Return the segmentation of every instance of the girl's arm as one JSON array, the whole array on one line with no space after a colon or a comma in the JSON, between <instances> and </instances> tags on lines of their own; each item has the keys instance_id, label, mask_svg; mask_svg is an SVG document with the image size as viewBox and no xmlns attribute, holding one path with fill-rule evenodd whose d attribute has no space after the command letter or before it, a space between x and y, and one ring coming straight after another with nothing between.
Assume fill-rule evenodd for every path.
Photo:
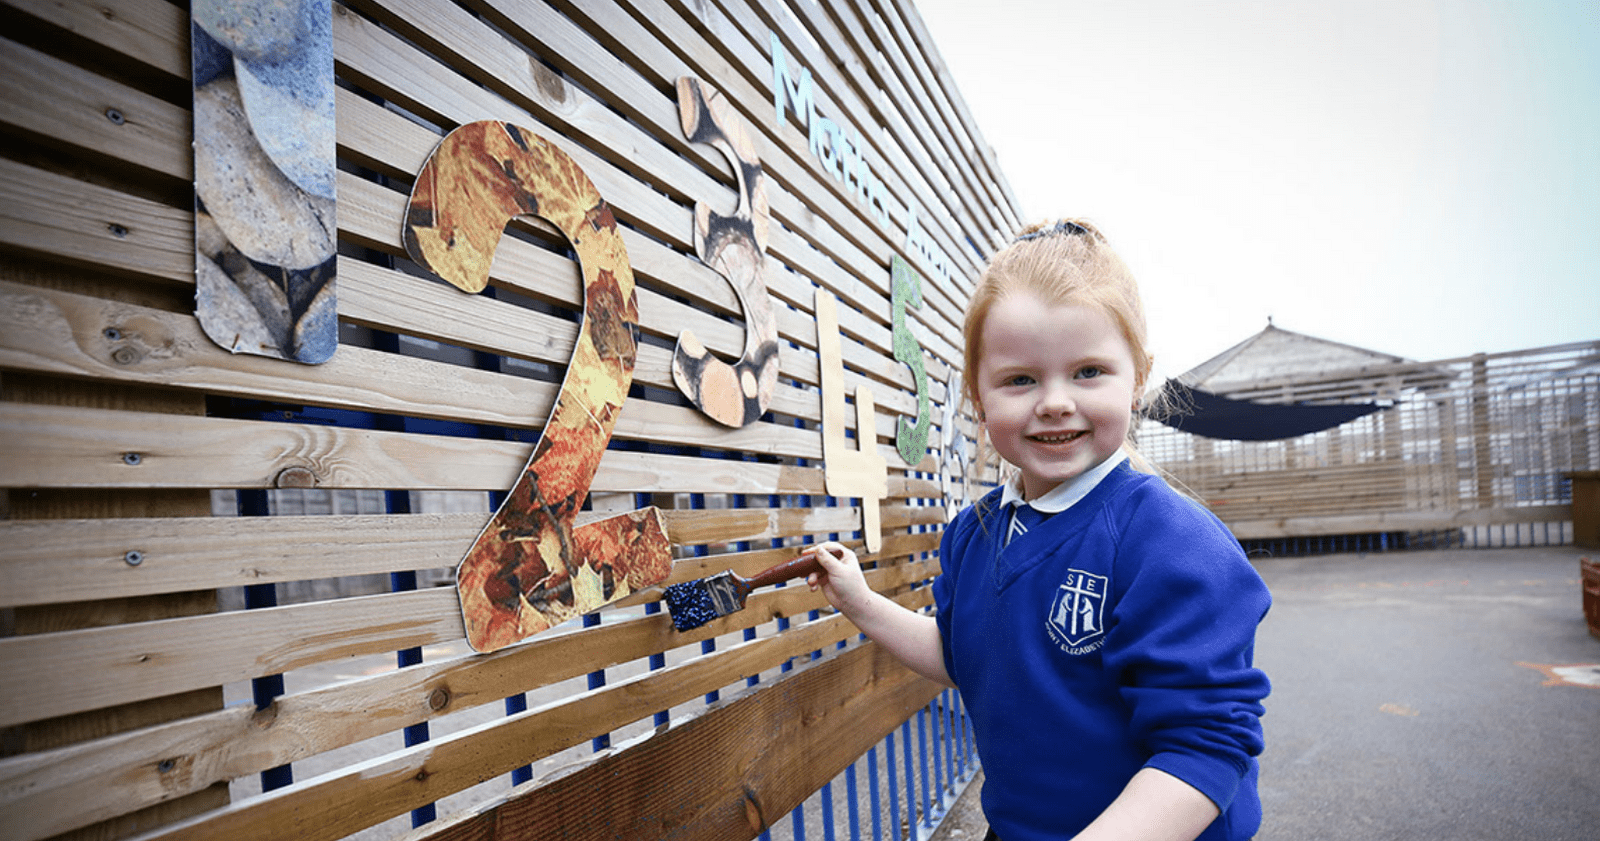
<instances>
[{"instance_id":1,"label":"girl's arm","mask_svg":"<svg viewBox=\"0 0 1600 841\"><path fill-rule=\"evenodd\" d=\"M940 634L934 617L914 612L871 590L865 580L854 552L841 544L830 541L805 548L803 554L814 554L825 571L810 575L807 582L813 590L820 589L831 604L848 618L867 636L885 648L911 670L942 685L956 688L945 668Z\"/></svg>"},{"instance_id":2,"label":"girl's arm","mask_svg":"<svg viewBox=\"0 0 1600 841\"><path fill-rule=\"evenodd\" d=\"M1219 809L1206 795L1179 779L1153 767L1146 767L1137 772L1114 802L1073 840L1082 841L1192 841L1219 816Z\"/></svg>"}]
</instances>

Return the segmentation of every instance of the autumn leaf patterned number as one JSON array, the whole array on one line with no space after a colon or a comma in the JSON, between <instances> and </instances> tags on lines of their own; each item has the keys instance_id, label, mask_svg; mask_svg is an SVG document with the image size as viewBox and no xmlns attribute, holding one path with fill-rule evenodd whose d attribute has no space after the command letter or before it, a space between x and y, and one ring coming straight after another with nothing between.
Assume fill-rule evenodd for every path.
<instances>
[{"instance_id":1,"label":"autumn leaf patterned number","mask_svg":"<svg viewBox=\"0 0 1600 841\"><path fill-rule=\"evenodd\" d=\"M669 542L658 509L649 507L574 528L574 519L586 498L631 383L636 356L638 314L632 269L612 211L577 162L544 139L507 122L483 121L463 125L446 136L420 170L407 209L403 237L412 260L467 292L485 288L494 252L506 224L515 216L532 213L561 229L578 255L584 285L583 324L554 408L524 470L459 566L457 582L469 643L479 652L496 650L665 579L672 568Z\"/></svg>"}]
</instances>

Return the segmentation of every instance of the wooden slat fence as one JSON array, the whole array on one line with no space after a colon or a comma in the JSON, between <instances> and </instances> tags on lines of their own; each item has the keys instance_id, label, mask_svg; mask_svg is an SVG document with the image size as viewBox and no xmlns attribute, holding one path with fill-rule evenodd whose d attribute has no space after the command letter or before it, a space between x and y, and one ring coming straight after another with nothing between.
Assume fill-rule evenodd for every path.
<instances>
[{"instance_id":1,"label":"wooden slat fence","mask_svg":"<svg viewBox=\"0 0 1600 841\"><path fill-rule=\"evenodd\" d=\"M472 120L506 120L552 142L579 164L615 212L637 284L640 340L632 385L579 523L647 505L660 506L676 557L669 584L732 569L747 575L793 556L798 545L836 536L862 549L873 586L912 608L928 608L944 511L935 451L908 465L894 448L898 419L917 417L919 382L894 350L890 263L903 258L921 275L922 305L907 310L937 410L959 355L961 312L983 258L1025 220L910 0L336 0L332 6L337 115L338 353L320 366L227 352L197 322L189 8L169 0L0 1L0 486L7 489L0 529L0 836L11 839L428 837L754 838L937 694L893 662L803 586L756 592L746 609L691 632L675 632L654 587L520 644L482 655L467 649L452 572L528 459L562 384L584 301L579 268L562 236L541 219L516 219L496 250L489 295L463 295L409 260L400 233L413 178L446 132ZM694 256L694 203L730 210L738 201L733 170L717 148L685 138L674 87L686 75L721 89L746 123L766 177L771 220L765 272L781 345L778 387L762 420L735 430L709 420L676 390L673 344L685 328L723 359L738 358L746 338L740 302L728 280ZM878 408L868 439L890 466L881 552L864 552L860 500L827 496L815 299L818 288L837 296L846 394L869 386ZM817 153L807 121L774 78L781 61L793 86L809 72L813 120L829 119L854 148L850 161ZM348 504L318 515L311 512L310 492Z\"/></svg>"},{"instance_id":2,"label":"wooden slat fence","mask_svg":"<svg viewBox=\"0 0 1600 841\"><path fill-rule=\"evenodd\" d=\"M1571 521L1570 472L1600 468L1600 341L1436 361L1376 365L1312 377L1259 382L1227 393L1230 398L1268 403L1380 403L1388 408L1330 430L1283 441L1259 442L1213 441L1148 422L1141 431L1141 446L1152 459L1205 502L1243 539L1367 533L1478 529Z\"/></svg>"}]
</instances>

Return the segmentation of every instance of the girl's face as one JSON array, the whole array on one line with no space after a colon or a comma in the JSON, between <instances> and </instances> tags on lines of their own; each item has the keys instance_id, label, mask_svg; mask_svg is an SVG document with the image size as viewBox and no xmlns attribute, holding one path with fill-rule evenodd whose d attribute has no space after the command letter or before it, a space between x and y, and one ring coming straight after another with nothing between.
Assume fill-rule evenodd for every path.
<instances>
[{"instance_id":1,"label":"girl's face","mask_svg":"<svg viewBox=\"0 0 1600 841\"><path fill-rule=\"evenodd\" d=\"M977 388L979 409L996 452L1020 469L1025 499L1032 500L1104 461L1121 447L1129 430L1138 378L1131 351L1112 319L1098 307L1048 304L1031 292L1018 292L994 302L982 325Z\"/></svg>"}]
</instances>

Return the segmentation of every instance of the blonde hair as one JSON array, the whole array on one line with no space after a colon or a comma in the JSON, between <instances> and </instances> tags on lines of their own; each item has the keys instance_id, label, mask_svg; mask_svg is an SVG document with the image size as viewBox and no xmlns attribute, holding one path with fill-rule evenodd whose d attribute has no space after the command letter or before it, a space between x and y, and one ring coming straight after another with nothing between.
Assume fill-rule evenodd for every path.
<instances>
[{"instance_id":1,"label":"blonde hair","mask_svg":"<svg viewBox=\"0 0 1600 841\"><path fill-rule=\"evenodd\" d=\"M963 327L964 348L963 355L965 397L971 407L979 408L978 362L982 354L981 336L984 324L995 303L1016 293L1031 293L1050 305L1094 306L1111 318L1126 342L1135 365L1135 395L1144 392L1154 361L1147 348L1147 327L1135 278L1098 229L1084 220L1064 219L1031 225L992 257L981 275L967 307ZM1154 471L1132 444L1138 418L1137 412L1123 446L1139 469ZM985 434L980 442L980 454L988 450ZM985 459L980 457L974 466L980 468Z\"/></svg>"}]
</instances>

